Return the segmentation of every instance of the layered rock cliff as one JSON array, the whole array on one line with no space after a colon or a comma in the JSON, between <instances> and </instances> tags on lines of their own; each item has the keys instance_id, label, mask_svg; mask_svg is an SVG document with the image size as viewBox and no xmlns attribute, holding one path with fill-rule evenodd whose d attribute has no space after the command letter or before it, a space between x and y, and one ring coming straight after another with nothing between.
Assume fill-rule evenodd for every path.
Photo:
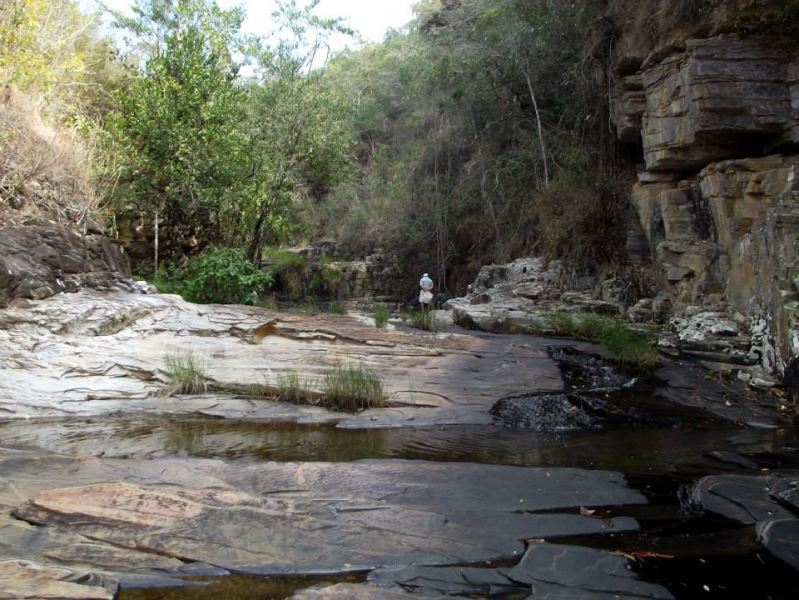
<instances>
[{"instance_id":1,"label":"layered rock cliff","mask_svg":"<svg viewBox=\"0 0 799 600\"><path fill-rule=\"evenodd\" d=\"M635 167L638 181L630 193L637 218L630 232L630 248L640 248L653 266L660 286L678 308L697 303L724 307L759 322L766 339L763 365L781 372L799 353L799 160L799 50L788 19L796 3L747 0L720 2L657 1L634 3L620 0L609 3L609 17L615 21L617 34L611 69L611 114L619 142L641 160Z\"/></svg>"}]
</instances>

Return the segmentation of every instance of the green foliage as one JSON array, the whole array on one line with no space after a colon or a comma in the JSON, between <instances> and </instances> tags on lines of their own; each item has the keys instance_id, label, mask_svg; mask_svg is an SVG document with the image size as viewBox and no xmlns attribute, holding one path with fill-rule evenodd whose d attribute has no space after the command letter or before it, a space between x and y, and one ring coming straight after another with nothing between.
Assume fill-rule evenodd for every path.
<instances>
[{"instance_id":1,"label":"green foliage","mask_svg":"<svg viewBox=\"0 0 799 600\"><path fill-rule=\"evenodd\" d=\"M308 268L308 263L305 257L298 253L277 248L269 248L262 250L263 261L269 268L274 275L278 276L288 272L305 273Z\"/></svg>"},{"instance_id":2,"label":"green foliage","mask_svg":"<svg viewBox=\"0 0 799 600\"><path fill-rule=\"evenodd\" d=\"M67 87L88 82L86 76L91 74L92 53L96 42L94 35L95 20L81 13L76 2L69 0L0 0L0 85L13 86L26 91L39 92L51 100L56 96L70 93Z\"/></svg>"},{"instance_id":3,"label":"green foliage","mask_svg":"<svg viewBox=\"0 0 799 600\"><path fill-rule=\"evenodd\" d=\"M247 255L254 261L258 261L264 241L279 240L287 232L288 218L299 190L306 190L305 195L317 194L346 177L350 166L350 149L352 138L349 116L351 102L349 98L335 96L321 83L325 71L315 63L330 36L337 33L352 33L337 19L321 19L310 12L317 2L299 8L295 0L278 3L279 9L275 15L282 31L290 33L275 46L253 43L250 51L255 60L257 85L248 86L248 112L252 138L251 150L255 171L265 174L257 200L245 208L252 224Z\"/></svg>"},{"instance_id":4,"label":"green foliage","mask_svg":"<svg viewBox=\"0 0 799 600\"><path fill-rule=\"evenodd\" d=\"M165 391L165 395L184 394L203 394L207 392L207 367L191 353L182 354L180 353L167 355L165 359L165 372L171 381Z\"/></svg>"},{"instance_id":5,"label":"green foliage","mask_svg":"<svg viewBox=\"0 0 799 600\"><path fill-rule=\"evenodd\" d=\"M377 328L385 328L388 322L390 316L390 312L388 308L384 305L375 305L372 309L372 317L374 321Z\"/></svg>"},{"instance_id":6,"label":"green foliage","mask_svg":"<svg viewBox=\"0 0 799 600\"><path fill-rule=\"evenodd\" d=\"M335 237L346 250L361 255L377 249L390 249L407 271L430 270L423 266L436 265L443 286L465 284L481 264L500 263L533 251L558 256L565 250L573 263L589 267L608 260L623 248L624 218L619 218L618 195L596 174L602 170L606 132L604 85L595 75L602 70L608 39L585 34L596 27L600 3L545 0L471 0L463 2L430 2L417 7L418 18L407 33L394 34L383 43L334 58L326 79L339 96L358 99L354 122L360 141L357 147L358 178L338 184L313 216L323 235Z\"/></svg>"},{"instance_id":7,"label":"green foliage","mask_svg":"<svg viewBox=\"0 0 799 600\"><path fill-rule=\"evenodd\" d=\"M276 19L283 33L270 40L247 38L241 34L242 9L221 10L214 0L187 0L165 3L138 0L132 18L117 14L117 25L127 31L146 61L129 86L117 95L118 109L109 120L120 156L120 177L114 193L118 206L151 212L157 210L165 222L178 228L201 229L212 243L248 247L248 258L258 265L262 242L283 240L296 228L296 201L337 182L349 168L350 131L346 101L334 98L319 83L322 69L309 68L327 33L343 30L338 21L319 19L292 0L280 3ZM246 60L254 73L245 80L239 76L240 64Z\"/></svg>"},{"instance_id":8,"label":"green foliage","mask_svg":"<svg viewBox=\"0 0 799 600\"><path fill-rule=\"evenodd\" d=\"M119 109L110 121L125 158L116 194L124 203L141 210L158 210L170 224L196 224L199 213L227 216L241 199L254 192L249 185L247 157L248 139L241 127L241 112L246 96L236 82L238 66L232 57L243 15L238 11L223 11L212 2L204 0L189 0L172 5L165 14L140 12L140 28L162 27L164 33L153 46L141 76L133 80L130 87L117 93ZM224 232L213 232L219 240Z\"/></svg>"},{"instance_id":9,"label":"green foliage","mask_svg":"<svg viewBox=\"0 0 799 600\"><path fill-rule=\"evenodd\" d=\"M323 383L323 393L326 402L339 409L353 411L385 406L386 398L382 383L378 376L362 366L347 366L337 365L325 375Z\"/></svg>"},{"instance_id":10,"label":"green foliage","mask_svg":"<svg viewBox=\"0 0 799 600\"><path fill-rule=\"evenodd\" d=\"M321 272L321 278L327 288L332 290L341 280L343 276L342 270L334 266L328 265L322 265Z\"/></svg>"},{"instance_id":11,"label":"green foliage","mask_svg":"<svg viewBox=\"0 0 799 600\"><path fill-rule=\"evenodd\" d=\"M632 328L626 323L591 313L578 313L556 312L545 316L544 320L548 329L556 335L581 337L597 341L621 364L643 372L650 372L657 366L658 354L651 336Z\"/></svg>"},{"instance_id":12,"label":"green foliage","mask_svg":"<svg viewBox=\"0 0 799 600\"><path fill-rule=\"evenodd\" d=\"M241 250L235 249L214 248L199 256L191 259L188 264L179 289L187 300L200 303L226 303L255 304L274 280L269 274L256 268L245 257Z\"/></svg>"}]
</instances>

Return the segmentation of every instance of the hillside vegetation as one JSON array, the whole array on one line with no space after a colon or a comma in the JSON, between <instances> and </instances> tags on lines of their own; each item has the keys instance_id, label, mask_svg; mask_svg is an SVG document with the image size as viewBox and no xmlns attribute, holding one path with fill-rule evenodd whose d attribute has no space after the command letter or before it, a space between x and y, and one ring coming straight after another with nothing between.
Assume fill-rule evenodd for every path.
<instances>
[{"instance_id":1,"label":"hillside vegetation","mask_svg":"<svg viewBox=\"0 0 799 600\"><path fill-rule=\"evenodd\" d=\"M423 0L417 4L415 20L376 43L326 59L329 36L349 32L339 20L316 18L313 7L289 0L278 3L271 36L256 38L242 33L243 11L222 9L212 0L137 0L130 15L113 15L126 47L120 48L98 34L95 18L82 14L73 0L0 0L0 74L5 90L0 116L2 154L0 189L7 223L19 222L27 200L77 224L93 213L111 229L114 214L140 214L145 228L158 221L162 260L176 259L187 236L199 240L193 254L213 247L238 248L257 265L265 248L295 240L332 239L352 257L382 251L392 256L403 272L429 271L452 290L463 286L481 265L533 253L566 258L577 272L616 261L621 253L627 206L613 185L614 146L609 133L604 80L611 38L597 3L565 3L554 0Z\"/></svg>"}]
</instances>

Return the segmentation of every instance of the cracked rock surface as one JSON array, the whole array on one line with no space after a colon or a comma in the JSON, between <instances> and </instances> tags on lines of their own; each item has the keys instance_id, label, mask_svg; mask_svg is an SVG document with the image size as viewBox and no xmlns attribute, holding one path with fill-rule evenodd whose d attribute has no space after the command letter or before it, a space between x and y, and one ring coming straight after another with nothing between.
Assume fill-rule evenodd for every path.
<instances>
[{"instance_id":1,"label":"cracked rock surface","mask_svg":"<svg viewBox=\"0 0 799 600\"><path fill-rule=\"evenodd\" d=\"M17 301L0 312L0 418L23 418L81 416L140 412L175 414L199 413L227 418L265 418L311 422L338 422L343 426L385 426L465 423L490 424L489 407L499 398L532 389L544 391L561 389L563 384L555 363L547 356L544 341L526 336L504 337L383 330L367 326L348 316L283 314L245 306L204 306L187 303L176 296L135 294L121 291L102 293L88 290L73 294L60 294L44 301ZM317 406L301 406L234 397L236 390L248 385L274 385L278 375L293 371L311 387L319 385L328 369L340 364L362 365L382 378L390 406L354 414L332 412ZM159 397L168 379L164 371L166 358L191 353L207 370L209 387L223 393L179 400Z\"/></svg>"},{"instance_id":2,"label":"cracked rock surface","mask_svg":"<svg viewBox=\"0 0 799 600\"><path fill-rule=\"evenodd\" d=\"M123 581L146 575L184 574L187 565L212 565L223 572L264 574L353 572L395 565L446 565L522 557L525 539L570 535L613 533L637 530L637 521L628 517L604 518L575 515L574 507L644 504L647 499L629 487L619 473L573 469L552 469L398 460L372 460L343 463L269 463L247 464L195 459L127 460L73 459L21 452L5 456L0 463L3 475L0 502L7 514L0 523L0 559L50 560L65 564L79 564L116 575Z\"/></svg>"}]
</instances>

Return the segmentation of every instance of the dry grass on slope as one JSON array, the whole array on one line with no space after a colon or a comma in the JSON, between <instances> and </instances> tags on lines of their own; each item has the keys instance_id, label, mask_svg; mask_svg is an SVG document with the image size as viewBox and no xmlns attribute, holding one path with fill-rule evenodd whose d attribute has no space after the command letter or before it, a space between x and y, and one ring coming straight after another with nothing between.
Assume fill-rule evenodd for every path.
<instances>
[{"instance_id":1,"label":"dry grass on slope","mask_svg":"<svg viewBox=\"0 0 799 600\"><path fill-rule=\"evenodd\" d=\"M34 220L47 220L66 225L72 225L83 231L90 227L97 204L97 199L89 180L89 162L85 146L71 131L46 124L42 119L36 100L11 88L0 88L0 227L18 226Z\"/></svg>"}]
</instances>

